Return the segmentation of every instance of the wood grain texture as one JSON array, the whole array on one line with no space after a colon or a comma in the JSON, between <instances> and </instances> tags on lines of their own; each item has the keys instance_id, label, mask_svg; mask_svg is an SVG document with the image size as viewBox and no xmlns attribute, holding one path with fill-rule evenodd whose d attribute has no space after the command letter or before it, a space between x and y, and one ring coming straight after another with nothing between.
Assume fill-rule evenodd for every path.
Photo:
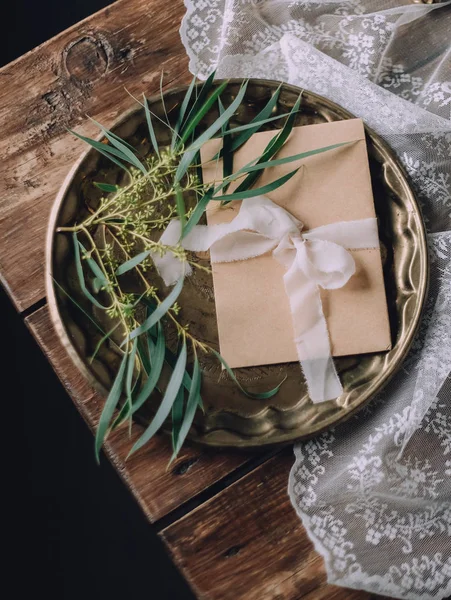
<instances>
[{"instance_id":1,"label":"wood grain texture","mask_svg":"<svg viewBox=\"0 0 451 600\"><path fill-rule=\"evenodd\" d=\"M84 148L84 144L66 131L69 126L86 135L96 135L96 129L87 118L87 114L109 126L127 109L135 104L124 88L137 96L144 92L149 95L158 92L161 72L164 77L164 88L183 83L191 79L187 66L187 58L178 33L184 9L182 0L121 0L73 27L0 70L0 277L19 311L25 310L44 296L44 243L49 212L57 192L70 168Z\"/></svg>"},{"instance_id":2,"label":"wood grain texture","mask_svg":"<svg viewBox=\"0 0 451 600\"><path fill-rule=\"evenodd\" d=\"M186 516L163 530L161 534L177 564L184 574L200 600L326 600L374 600L381 597L364 592L346 589L327 584L324 563L319 554L315 552L305 530L291 505L287 492L288 473L294 461L291 451L275 457Z\"/></svg>"},{"instance_id":3,"label":"wood grain texture","mask_svg":"<svg viewBox=\"0 0 451 600\"><path fill-rule=\"evenodd\" d=\"M135 496L150 521L154 522L193 498L219 480L250 460L251 454L213 451L185 444L177 460L167 469L171 454L170 438L164 435L157 436L153 441L125 462L125 458L133 443L142 432L142 427L134 424L130 438L127 427L122 428L109 437L105 450L120 475ZM104 401L102 397L94 391L75 367L61 344L51 323L47 307L43 307L26 319L27 324L87 423L93 429L97 424Z\"/></svg>"}]
</instances>

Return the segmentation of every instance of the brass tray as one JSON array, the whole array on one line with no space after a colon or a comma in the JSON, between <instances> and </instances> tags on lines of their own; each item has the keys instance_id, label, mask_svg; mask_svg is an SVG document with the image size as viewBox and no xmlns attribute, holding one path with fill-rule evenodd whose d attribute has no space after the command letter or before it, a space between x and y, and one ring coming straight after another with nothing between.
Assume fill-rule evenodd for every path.
<instances>
[{"instance_id":1,"label":"brass tray","mask_svg":"<svg viewBox=\"0 0 451 600\"><path fill-rule=\"evenodd\" d=\"M384 272L393 343L392 351L334 359L345 391L337 400L314 405L308 398L299 364L292 363L236 370L237 377L253 391L262 391L272 388L286 375L286 380L278 394L269 400L250 399L240 392L213 358L202 358L203 378L202 396L206 414L198 413L190 433L190 440L213 446L254 447L284 443L312 436L348 418L379 392L400 366L409 349L418 326L428 287L428 260L426 238L420 210L405 174L391 150L372 130L366 129L373 189L383 252ZM120 169L93 150L88 150L73 167L60 190L51 214L48 232L46 281L48 301L53 322L60 338L76 365L90 382L105 396L110 387L118 365L119 356L114 342L103 346L92 364L88 361L101 335L86 316L74 306L55 284L53 278L96 319L102 319L86 301L79 288L69 236L55 232L57 227L70 225L86 214L87 206L97 203L101 192L92 185L93 181L118 182L121 176ZM198 269L193 277L189 278L179 299L182 309L181 320L189 322L197 337L218 346L214 296L211 275ZM296 126L353 118L346 110L318 95L304 91ZM272 81L250 80L244 102L235 118L236 125L248 123L261 109L280 83ZM139 108L126 114L112 130L135 146L147 150L145 115ZM283 85L275 112L286 113L292 108L301 90L293 86ZM165 100L170 120L174 119L186 87L181 87L165 93ZM147 422L159 399L146 403L139 415L139 421ZM164 117L161 98L150 98L151 110ZM242 80L232 80L226 90L232 100ZM159 142L164 144L167 131L157 125L156 134ZM215 116L213 112L205 117L204 128L210 124Z\"/></svg>"}]
</instances>

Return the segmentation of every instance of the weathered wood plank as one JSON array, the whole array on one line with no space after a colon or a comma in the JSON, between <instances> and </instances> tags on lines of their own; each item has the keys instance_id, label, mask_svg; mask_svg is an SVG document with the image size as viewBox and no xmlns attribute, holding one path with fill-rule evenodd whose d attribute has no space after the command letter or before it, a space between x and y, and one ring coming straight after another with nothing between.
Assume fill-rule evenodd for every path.
<instances>
[{"instance_id":1,"label":"weathered wood plank","mask_svg":"<svg viewBox=\"0 0 451 600\"><path fill-rule=\"evenodd\" d=\"M150 95L159 89L160 73L164 72L164 86L171 87L190 79L185 52L178 32L184 11L182 0L152 0L121 0L73 27L0 70L0 277L19 311L25 310L44 296L44 243L48 216L54 197L73 163L83 150L83 144L68 133L66 128L70 127L88 135L95 135L95 129L87 118L87 114L108 125L134 103L124 88L137 95L144 91Z\"/></svg>"},{"instance_id":2,"label":"weathered wood plank","mask_svg":"<svg viewBox=\"0 0 451 600\"><path fill-rule=\"evenodd\" d=\"M118 472L135 496L149 520L154 521L163 517L251 459L251 454L227 452L217 452L185 444L177 460L166 471L171 455L170 438L164 435L158 436L148 445L125 462L125 458L132 444L142 432L142 428L135 423L130 439L126 428L117 431L107 440L106 451ZM104 399L94 391L75 367L61 344L51 323L47 307L43 307L26 319L27 324L81 413L91 428L96 427Z\"/></svg>"},{"instance_id":3,"label":"weathered wood plank","mask_svg":"<svg viewBox=\"0 0 451 600\"><path fill-rule=\"evenodd\" d=\"M380 597L363 592L341 588L327 584L323 559L314 550L305 530L291 505L286 491L289 471L293 462L291 451L275 457L186 516L163 530L161 534L177 564L201 600L235 600L241 598L248 600L323 600L368 600Z\"/></svg>"}]
</instances>

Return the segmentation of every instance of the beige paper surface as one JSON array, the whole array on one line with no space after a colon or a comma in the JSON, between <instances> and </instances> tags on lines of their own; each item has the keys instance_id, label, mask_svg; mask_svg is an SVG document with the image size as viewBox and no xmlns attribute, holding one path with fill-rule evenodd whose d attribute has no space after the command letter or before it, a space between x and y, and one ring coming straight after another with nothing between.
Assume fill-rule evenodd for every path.
<instances>
[{"instance_id":1,"label":"beige paper surface","mask_svg":"<svg viewBox=\"0 0 451 600\"><path fill-rule=\"evenodd\" d=\"M273 201L286 209L304 223L305 230L339 221L362 219L375 216L363 122L359 119L348 120L295 128L277 158L288 156L336 143L350 141L354 143L306 159L265 170L257 184L258 188L280 177L301 164L304 165L290 181L267 195ZM232 368L297 361L297 354L293 339L292 318L283 282L284 268L269 254L238 262L214 264L212 268L221 353ZM332 356L366 353L390 349L391 341L380 253L379 249L352 250L357 270L346 286L337 290L321 290L322 303L329 331ZM276 131L256 133L234 156L234 172L261 154ZM211 181L222 176L222 165L207 161L214 156L220 144L219 140L214 140L203 146L202 155L204 181ZM211 202L207 214L209 224L231 221L239 211L240 202L234 202L221 209L219 203Z\"/></svg>"}]
</instances>

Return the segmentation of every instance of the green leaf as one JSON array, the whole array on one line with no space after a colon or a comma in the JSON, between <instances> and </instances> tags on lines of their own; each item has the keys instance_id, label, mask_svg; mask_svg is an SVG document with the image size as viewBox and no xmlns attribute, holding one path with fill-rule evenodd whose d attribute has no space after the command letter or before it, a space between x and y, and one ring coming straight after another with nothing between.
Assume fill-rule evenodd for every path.
<instances>
[{"instance_id":1,"label":"green leaf","mask_svg":"<svg viewBox=\"0 0 451 600\"><path fill-rule=\"evenodd\" d=\"M91 294L86 285L81 261L80 250L80 244L77 237L76 233L74 231L73 235L75 258L76 272L77 272L79 283L82 290L86 297L96 306L101 309L105 310L107 307L104 306Z\"/></svg>"},{"instance_id":2,"label":"green leaf","mask_svg":"<svg viewBox=\"0 0 451 600\"><path fill-rule=\"evenodd\" d=\"M241 177L246 173L254 171L258 171L275 166L292 162L331 150L353 142L344 142L342 143L336 144L329 146L308 151L280 159L272 159L265 162L254 164L256 159L252 160L226 179L224 182L224 180L215 188L214 193L216 193L224 189L226 183L230 183L232 181Z\"/></svg>"},{"instance_id":3,"label":"green leaf","mask_svg":"<svg viewBox=\"0 0 451 600\"><path fill-rule=\"evenodd\" d=\"M138 254L132 258L128 260L123 263L116 269L115 274L119 276L129 271L143 262L150 254L150 250L146 250Z\"/></svg>"},{"instance_id":4,"label":"green leaf","mask_svg":"<svg viewBox=\"0 0 451 600\"><path fill-rule=\"evenodd\" d=\"M135 362L137 347L137 340L135 340L128 358L127 368L125 378L125 385L126 397L124 403L110 429L114 430L124 422L131 417L132 397L132 385Z\"/></svg>"},{"instance_id":5,"label":"green leaf","mask_svg":"<svg viewBox=\"0 0 451 600\"><path fill-rule=\"evenodd\" d=\"M97 263L89 254L86 249L78 239L78 243L83 254L85 260L96 278L100 280L101 284L104 286L108 286L108 281L104 273Z\"/></svg>"},{"instance_id":6,"label":"green leaf","mask_svg":"<svg viewBox=\"0 0 451 600\"><path fill-rule=\"evenodd\" d=\"M239 192L234 192L230 194L219 196L214 196L212 199L216 201L225 201L240 200L266 194L281 186L289 180L296 174L299 169L295 169L289 173L266 185L256 188Z\"/></svg>"},{"instance_id":7,"label":"green leaf","mask_svg":"<svg viewBox=\"0 0 451 600\"><path fill-rule=\"evenodd\" d=\"M144 343L141 337L138 337L138 353L142 364L147 376L149 376L151 368L150 358L149 357L146 345Z\"/></svg>"},{"instance_id":8,"label":"green leaf","mask_svg":"<svg viewBox=\"0 0 451 600\"><path fill-rule=\"evenodd\" d=\"M343 142L320 148L278 159L274 159L251 166L244 167L235 173L235 175L261 170L296 161L318 154L329 151L353 142Z\"/></svg>"},{"instance_id":9,"label":"green leaf","mask_svg":"<svg viewBox=\"0 0 451 600\"><path fill-rule=\"evenodd\" d=\"M225 360L219 353L212 349L212 351L218 359L222 364L234 382L243 393L247 396L254 399L268 399L272 397L277 394L281 386L286 379L286 377L274 388L266 392L260 393L254 393L250 392L243 387L237 379L233 371L229 366Z\"/></svg>"},{"instance_id":10,"label":"green leaf","mask_svg":"<svg viewBox=\"0 0 451 600\"><path fill-rule=\"evenodd\" d=\"M267 123L273 110L277 103L279 97L282 84L281 83L266 105L250 123L251 127L241 132L231 143L230 150L233 152L242 146L252 135L258 131L263 124ZM231 131L237 133L236 128Z\"/></svg>"},{"instance_id":11,"label":"green leaf","mask_svg":"<svg viewBox=\"0 0 451 600\"><path fill-rule=\"evenodd\" d=\"M185 174L200 147L216 133L233 115L241 103L247 88L247 81L241 87L235 99L218 119L202 134L188 148L185 152L178 166L175 176L175 182L180 181Z\"/></svg>"},{"instance_id":12,"label":"green leaf","mask_svg":"<svg viewBox=\"0 0 451 600\"><path fill-rule=\"evenodd\" d=\"M103 134L108 140L117 150L121 152L125 160L143 172L144 175L147 174L147 169L140 160L136 157L134 149L130 149L130 145L116 135L111 132L99 123L93 119L91 119L101 130Z\"/></svg>"},{"instance_id":13,"label":"green leaf","mask_svg":"<svg viewBox=\"0 0 451 600\"><path fill-rule=\"evenodd\" d=\"M120 142L131 150L131 151L136 152L136 149L130 144L115 134L111 131L107 129L101 124L94 119L90 117L88 117L96 126L104 132L108 133L111 137Z\"/></svg>"},{"instance_id":14,"label":"green leaf","mask_svg":"<svg viewBox=\"0 0 451 600\"><path fill-rule=\"evenodd\" d=\"M232 140L230 137L226 136L227 137L223 137L223 146L221 152L223 159L223 180L227 179L232 173L233 169L233 152L231 148ZM219 114L222 115L225 111L225 109L220 98L218 98ZM221 128L223 136L228 129L226 121ZM227 191L228 186L227 184L223 191Z\"/></svg>"},{"instance_id":15,"label":"green leaf","mask_svg":"<svg viewBox=\"0 0 451 600\"><path fill-rule=\"evenodd\" d=\"M214 190L211 186L206 192L203 197L200 198L186 225L183 230L182 238L186 236L193 228L197 224L204 213L208 204L212 198Z\"/></svg>"},{"instance_id":16,"label":"green leaf","mask_svg":"<svg viewBox=\"0 0 451 600\"><path fill-rule=\"evenodd\" d=\"M101 415L96 434L95 443L95 453L97 462L99 463L99 456L102 445L115 409L117 405L121 395L123 384L125 370L128 359L128 353L125 353L122 359L118 372L103 409Z\"/></svg>"},{"instance_id":17,"label":"green leaf","mask_svg":"<svg viewBox=\"0 0 451 600\"><path fill-rule=\"evenodd\" d=\"M145 175L146 175L148 171L146 167L126 145L120 142L113 137L105 130L104 131L105 135L110 142L114 146L118 149L121 150L128 161Z\"/></svg>"},{"instance_id":18,"label":"green leaf","mask_svg":"<svg viewBox=\"0 0 451 600\"><path fill-rule=\"evenodd\" d=\"M98 182L94 182L94 185L99 189L105 192L110 193L115 193L120 189L119 186L103 183Z\"/></svg>"},{"instance_id":19,"label":"green leaf","mask_svg":"<svg viewBox=\"0 0 451 600\"><path fill-rule=\"evenodd\" d=\"M138 395L134 401L132 407L132 414L134 414L144 403L150 396L156 387L160 377L165 357L165 338L163 328L159 322L157 327L158 327L157 341L152 351L152 359L149 365L148 377Z\"/></svg>"},{"instance_id":20,"label":"green leaf","mask_svg":"<svg viewBox=\"0 0 451 600\"><path fill-rule=\"evenodd\" d=\"M173 451L174 453L177 447L180 429L182 424L184 408L184 389L183 385L181 385L174 402L172 406L172 443Z\"/></svg>"},{"instance_id":21,"label":"green leaf","mask_svg":"<svg viewBox=\"0 0 451 600\"><path fill-rule=\"evenodd\" d=\"M97 277L95 277L92 281L92 286L93 288L95 293L98 294L101 290L104 285L104 280Z\"/></svg>"},{"instance_id":22,"label":"green leaf","mask_svg":"<svg viewBox=\"0 0 451 600\"><path fill-rule=\"evenodd\" d=\"M106 130L111 137L120 142L128 148L135 153L139 153L137 152L139 151L130 144L129 143L118 136L111 131L110 130ZM103 126L102 129L105 129Z\"/></svg>"},{"instance_id":23,"label":"green leaf","mask_svg":"<svg viewBox=\"0 0 451 600\"><path fill-rule=\"evenodd\" d=\"M54 283L67 298L84 314L87 319L91 321L94 326L103 334L105 334L105 332L100 326L92 317L89 313L87 313L75 299L58 283L54 277L52 277Z\"/></svg>"},{"instance_id":24,"label":"green leaf","mask_svg":"<svg viewBox=\"0 0 451 600\"><path fill-rule=\"evenodd\" d=\"M128 159L128 161L146 174L147 172L144 166L139 160L136 156L137 150L133 146L105 127L94 119L90 117L88 118L100 129L103 134L115 148L122 152L124 156Z\"/></svg>"},{"instance_id":25,"label":"green leaf","mask_svg":"<svg viewBox=\"0 0 451 600\"><path fill-rule=\"evenodd\" d=\"M186 222L186 208L185 204L182 190L180 186L176 183L175 188L176 210L181 224L182 232L182 238L183 236L183 232Z\"/></svg>"},{"instance_id":26,"label":"green leaf","mask_svg":"<svg viewBox=\"0 0 451 600\"><path fill-rule=\"evenodd\" d=\"M196 77L194 76L188 88L181 105L180 109L174 129L171 144L171 149L175 149L179 135L183 122L188 105L191 98L194 87L196 81Z\"/></svg>"},{"instance_id":27,"label":"green leaf","mask_svg":"<svg viewBox=\"0 0 451 600\"><path fill-rule=\"evenodd\" d=\"M128 402L124 402L123 406L121 408L118 413L117 417L114 420L110 428L111 431L115 430L118 427L129 419L130 415L130 409L129 404Z\"/></svg>"},{"instance_id":28,"label":"green leaf","mask_svg":"<svg viewBox=\"0 0 451 600\"><path fill-rule=\"evenodd\" d=\"M87 137L81 135L72 130L68 131L73 134L73 135L88 144L95 149L100 153L108 158L114 163L126 171L130 174L128 167L114 157L118 157L126 161L126 159L122 153L108 145L102 143Z\"/></svg>"},{"instance_id":29,"label":"green leaf","mask_svg":"<svg viewBox=\"0 0 451 600\"><path fill-rule=\"evenodd\" d=\"M197 126L210 109L227 86L228 82L227 81L219 85L206 100L202 105L194 116L190 120L186 125L183 130L180 141L179 146L186 142Z\"/></svg>"},{"instance_id":30,"label":"green leaf","mask_svg":"<svg viewBox=\"0 0 451 600\"><path fill-rule=\"evenodd\" d=\"M184 277L181 277L176 284L170 293L157 307L143 323L129 334L129 340L131 340L152 328L167 312L175 302L180 294L183 287Z\"/></svg>"},{"instance_id":31,"label":"green leaf","mask_svg":"<svg viewBox=\"0 0 451 600\"><path fill-rule=\"evenodd\" d=\"M167 418L170 412L181 385L186 365L187 353L186 343L184 339L183 344L172 374L168 384L162 401L151 423L144 433L134 445L130 451L129 455L135 452L150 440L153 436L161 427Z\"/></svg>"},{"instance_id":32,"label":"green leaf","mask_svg":"<svg viewBox=\"0 0 451 600\"><path fill-rule=\"evenodd\" d=\"M227 136L231 134L235 134L243 132L243 131L247 131L256 127L260 128L262 126L277 120L287 117L291 114L291 110L290 113L285 113L259 121L252 121L246 124L234 127L228 130L223 134Z\"/></svg>"},{"instance_id":33,"label":"green leaf","mask_svg":"<svg viewBox=\"0 0 451 600\"><path fill-rule=\"evenodd\" d=\"M159 148L153 126L147 98L143 94L144 107L147 124L149 132L150 140L157 156L160 157Z\"/></svg>"},{"instance_id":34,"label":"green leaf","mask_svg":"<svg viewBox=\"0 0 451 600\"><path fill-rule=\"evenodd\" d=\"M172 369L176 363L177 357L174 353L172 353L166 346L165 351L165 361L168 366ZM152 338L155 338L154 328L147 333L147 339L149 348L149 352L153 357L154 350L154 346ZM186 369L183 378L182 383L185 388L189 393L191 386L191 377ZM156 306L150 299L144 297L143 301L150 309L154 310ZM203 404L202 399L199 395L199 406L203 411ZM150 372L150 369L146 372Z\"/></svg>"},{"instance_id":35,"label":"green leaf","mask_svg":"<svg viewBox=\"0 0 451 600\"><path fill-rule=\"evenodd\" d=\"M300 105L301 96L299 96L284 125L280 132L271 139L264 151L257 161L256 166L266 161L276 154L282 147L290 134L294 125L294 121ZM246 178L240 184L234 192L237 193L247 190L256 182L260 174L257 169L249 173Z\"/></svg>"},{"instance_id":36,"label":"green leaf","mask_svg":"<svg viewBox=\"0 0 451 600\"><path fill-rule=\"evenodd\" d=\"M89 360L89 362L91 365L94 359L104 342L108 339L121 323L119 322L114 325L112 329L102 336L102 337L97 344L93 353Z\"/></svg>"},{"instance_id":37,"label":"green leaf","mask_svg":"<svg viewBox=\"0 0 451 600\"><path fill-rule=\"evenodd\" d=\"M216 119L214 123L193 142L188 149L188 151L195 150L199 150L201 146L223 127L223 125L229 121L239 107L243 99L247 89L248 81L245 81L240 88L235 99L222 114Z\"/></svg>"},{"instance_id":38,"label":"green leaf","mask_svg":"<svg viewBox=\"0 0 451 600\"><path fill-rule=\"evenodd\" d=\"M169 129L171 129L170 123L167 112L166 107L165 100L163 92L163 82L164 72L162 69L160 76L160 86L159 84L160 97L161 105L162 105L166 120L166 124Z\"/></svg>"},{"instance_id":39,"label":"green leaf","mask_svg":"<svg viewBox=\"0 0 451 600\"><path fill-rule=\"evenodd\" d=\"M199 93L197 93L198 88L194 86L194 90L196 95L196 99L187 116L184 124L183 129L187 127L191 121L193 117L198 111L203 104L207 97L213 85L215 74L214 70L205 81L202 85Z\"/></svg>"},{"instance_id":40,"label":"green leaf","mask_svg":"<svg viewBox=\"0 0 451 600\"><path fill-rule=\"evenodd\" d=\"M194 359L193 373L185 414L178 435L178 437L171 461L175 459L181 448L191 427L196 411L197 407L201 402L200 396L201 380L201 371L197 355L196 353Z\"/></svg>"},{"instance_id":41,"label":"green leaf","mask_svg":"<svg viewBox=\"0 0 451 600\"><path fill-rule=\"evenodd\" d=\"M128 360L125 386L127 403L131 406L132 386L133 376L135 365L135 361L137 349L137 339L135 339L133 343L131 352L129 354L129 360Z\"/></svg>"}]
</instances>

